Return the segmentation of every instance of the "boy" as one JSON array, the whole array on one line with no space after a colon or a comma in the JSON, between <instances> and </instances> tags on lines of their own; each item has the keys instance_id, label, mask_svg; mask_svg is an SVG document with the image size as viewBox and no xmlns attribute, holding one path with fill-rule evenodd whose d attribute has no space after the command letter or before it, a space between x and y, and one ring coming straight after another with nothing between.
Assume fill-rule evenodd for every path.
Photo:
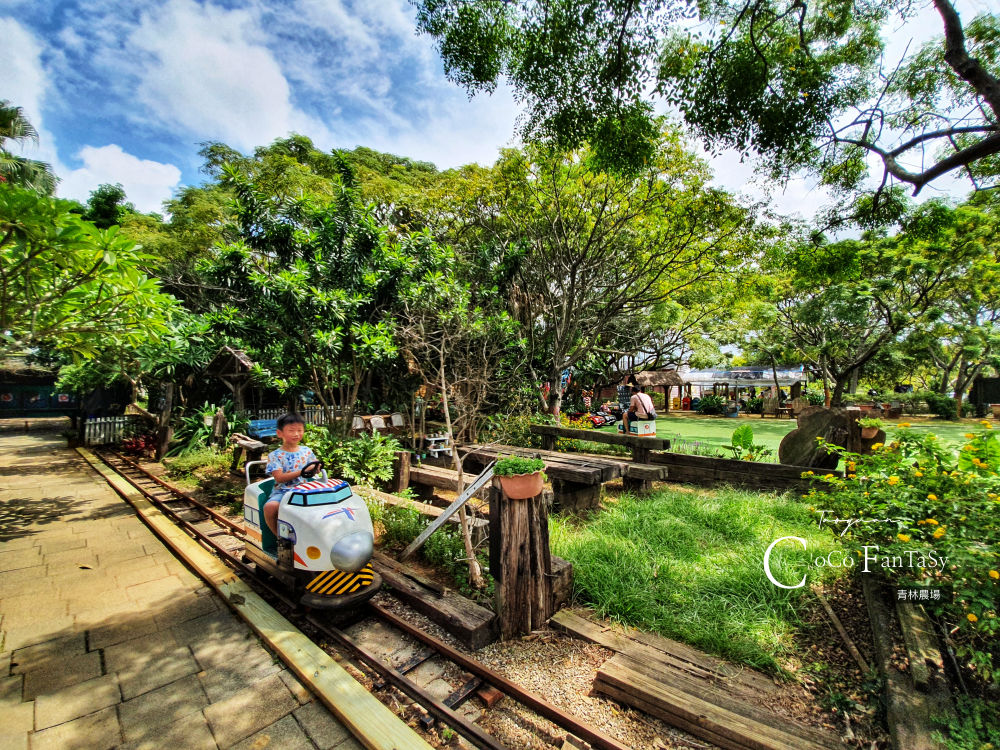
<instances>
[{"instance_id":1,"label":"boy","mask_svg":"<svg viewBox=\"0 0 1000 750\"><path fill-rule=\"evenodd\" d=\"M304 436L305 426L304 418L297 413L288 413L278 418L276 434L282 442L281 448L269 454L266 470L275 480L275 485L269 499L264 506L264 516L267 526L277 535L277 526L279 503L285 492L303 481L301 474L303 469L309 464L318 460L309 447L299 445Z\"/></svg>"},{"instance_id":2,"label":"boy","mask_svg":"<svg viewBox=\"0 0 1000 750\"><path fill-rule=\"evenodd\" d=\"M628 412L623 418L623 426L624 434L629 435L629 425L636 421L643 421L655 419L655 411L650 397L636 386L632 386L630 390L631 392L630 407Z\"/></svg>"}]
</instances>

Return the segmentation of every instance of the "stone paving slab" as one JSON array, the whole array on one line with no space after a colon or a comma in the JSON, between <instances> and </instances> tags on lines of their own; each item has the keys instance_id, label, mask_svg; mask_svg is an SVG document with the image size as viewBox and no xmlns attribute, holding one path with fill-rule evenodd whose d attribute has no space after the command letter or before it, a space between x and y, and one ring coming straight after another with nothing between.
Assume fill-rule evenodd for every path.
<instances>
[{"instance_id":1,"label":"stone paving slab","mask_svg":"<svg viewBox=\"0 0 1000 750\"><path fill-rule=\"evenodd\" d=\"M361 747L344 726L269 652L225 603L166 548L115 492L57 434L0 432L0 750L196 750L253 749L351 750Z\"/></svg>"}]
</instances>

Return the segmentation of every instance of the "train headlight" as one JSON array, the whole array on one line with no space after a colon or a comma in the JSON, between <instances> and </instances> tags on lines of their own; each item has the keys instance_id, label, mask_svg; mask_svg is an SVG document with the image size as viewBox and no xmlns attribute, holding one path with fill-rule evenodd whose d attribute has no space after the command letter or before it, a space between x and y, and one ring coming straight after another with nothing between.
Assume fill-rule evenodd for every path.
<instances>
[{"instance_id":1,"label":"train headlight","mask_svg":"<svg viewBox=\"0 0 1000 750\"><path fill-rule=\"evenodd\" d=\"M292 525L284 521L280 520L278 522L278 537L287 540L293 544L296 544L296 534Z\"/></svg>"},{"instance_id":2,"label":"train headlight","mask_svg":"<svg viewBox=\"0 0 1000 750\"><path fill-rule=\"evenodd\" d=\"M367 531L360 531L348 535L338 540L333 546L330 553L331 564L339 570L349 572L358 572L370 561L374 547L374 541L372 533Z\"/></svg>"}]
</instances>

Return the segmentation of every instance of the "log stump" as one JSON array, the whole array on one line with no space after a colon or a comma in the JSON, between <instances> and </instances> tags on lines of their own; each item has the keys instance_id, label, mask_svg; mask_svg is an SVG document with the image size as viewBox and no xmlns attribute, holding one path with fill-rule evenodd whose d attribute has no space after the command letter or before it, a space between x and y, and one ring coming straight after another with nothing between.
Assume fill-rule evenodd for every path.
<instances>
[{"instance_id":1,"label":"log stump","mask_svg":"<svg viewBox=\"0 0 1000 750\"><path fill-rule=\"evenodd\" d=\"M498 479L494 479L494 485L491 494L491 520L495 520L499 538L494 538L494 530L491 526L491 573L495 580L495 605L502 639L508 639L529 634L540 627L553 613L552 581L553 575L549 542L547 505L543 494L524 500L509 499L503 492Z\"/></svg>"}]
</instances>

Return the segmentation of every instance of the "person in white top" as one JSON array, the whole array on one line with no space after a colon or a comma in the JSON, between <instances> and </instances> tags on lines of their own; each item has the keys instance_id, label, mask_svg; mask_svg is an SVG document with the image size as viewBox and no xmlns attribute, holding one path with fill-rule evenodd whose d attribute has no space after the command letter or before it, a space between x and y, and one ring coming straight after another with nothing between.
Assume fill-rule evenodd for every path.
<instances>
[{"instance_id":1,"label":"person in white top","mask_svg":"<svg viewBox=\"0 0 1000 750\"><path fill-rule=\"evenodd\" d=\"M655 410L651 398L634 385L631 389L631 396L629 410L623 417L624 425L624 434L629 434L629 424L638 420L645 421L655 419Z\"/></svg>"}]
</instances>

